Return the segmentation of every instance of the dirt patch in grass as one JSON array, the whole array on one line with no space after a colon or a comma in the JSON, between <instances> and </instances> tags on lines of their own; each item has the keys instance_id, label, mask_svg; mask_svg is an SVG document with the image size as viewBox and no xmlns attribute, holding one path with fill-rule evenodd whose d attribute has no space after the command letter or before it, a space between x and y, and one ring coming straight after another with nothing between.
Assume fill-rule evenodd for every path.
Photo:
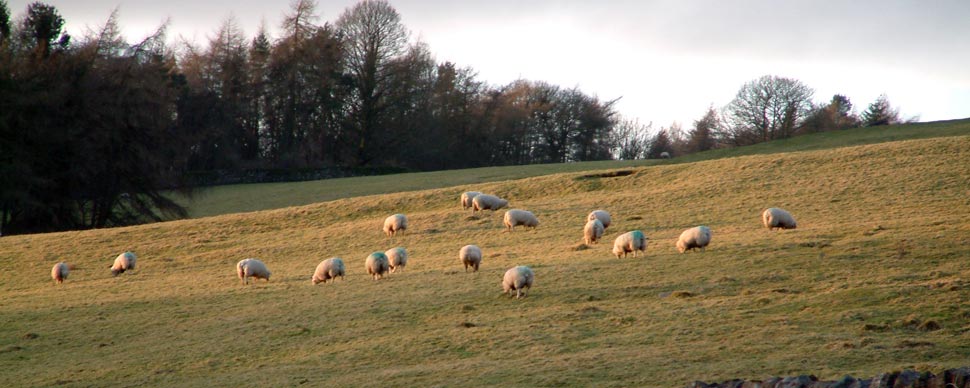
<instances>
[{"instance_id":1,"label":"dirt patch in grass","mask_svg":"<svg viewBox=\"0 0 970 388\"><path fill-rule=\"evenodd\" d=\"M579 180L590 179L607 178L611 178L627 176L634 174L636 172L633 170L615 170L617 171L612 171L601 173L582 175L576 178Z\"/></svg>"}]
</instances>

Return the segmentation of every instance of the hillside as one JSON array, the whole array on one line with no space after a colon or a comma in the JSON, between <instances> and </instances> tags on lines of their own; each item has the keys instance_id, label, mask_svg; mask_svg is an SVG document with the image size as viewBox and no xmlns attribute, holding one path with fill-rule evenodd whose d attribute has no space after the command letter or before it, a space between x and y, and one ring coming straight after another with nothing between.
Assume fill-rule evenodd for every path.
<instances>
[{"instance_id":1,"label":"hillside","mask_svg":"<svg viewBox=\"0 0 970 388\"><path fill-rule=\"evenodd\" d=\"M301 182L233 185L212 187L202 190L191 199L182 198L181 203L188 207L191 218L282 208L352 197L501 181L553 174L601 169L614 169L662 164L683 163L742 156L828 149L850 146L923 138L970 135L970 119L863 128L806 135L743 147L720 149L688 155L668 160L601 161L492 167L457 170L411 173L382 176L359 177Z\"/></svg>"},{"instance_id":2,"label":"hillside","mask_svg":"<svg viewBox=\"0 0 970 388\"><path fill-rule=\"evenodd\" d=\"M92 385L201 386L348 386L684 386L688 381L812 374L828 380L907 368L934 370L966 365L970 351L970 267L966 266L970 244L970 136L954 136L823 150L760 155L626 169L630 174L565 173L508 181L343 199L299 207L104 230L0 238L0 295L0 381L6 386ZM509 197L514 207L536 211L542 223L536 231L503 232L500 212L474 218L457 207L458 194L470 188ZM406 246L411 257L407 270L376 282L364 275L365 255L396 246ZM532 265L537 282L528 298L513 301L500 295L500 278L507 267ZM611 211L614 221L602 244L577 251L585 214L598 207ZM645 257L617 259L609 254L612 240L622 231L641 228L651 240ZM704 253L678 254L673 245L681 230L702 223L714 230L712 246ZM235 263L245 257L261 257L273 272L272 281L243 287L233 273ZM333 284L311 286L309 278L318 261L340 255L348 263L348 277ZM799 230L769 232L760 226L759 212L770 205L789 209L799 221ZM458 248L473 242L486 253L480 273L465 273L457 259ZM389 240L379 232L384 216L398 212L408 213L410 228L402 235ZM138 270L112 278L106 266L124 249L139 254ZM64 286L51 285L50 266L62 259L77 266Z\"/></svg>"}]
</instances>

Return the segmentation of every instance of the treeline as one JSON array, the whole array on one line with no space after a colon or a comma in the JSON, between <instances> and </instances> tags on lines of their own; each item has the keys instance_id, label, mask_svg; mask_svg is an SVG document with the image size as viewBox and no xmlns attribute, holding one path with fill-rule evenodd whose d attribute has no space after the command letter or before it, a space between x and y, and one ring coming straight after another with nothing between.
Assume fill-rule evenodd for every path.
<instances>
[{"instance_id":1,"label":"treeline","mask_svg":"<svg viewBox=\"0 0 970 388\"><path fill-rule=\"evenodd\" d=\"M409 33L387 1L363 1L348 9L334 22L319 24L312 0L295 1L282 22L282 36L271 38L263 28L248 40L232 18L225 21L205 47L167 42L164 25L141 42L130 44L121 36L118 17L114 12L100 29L78 39L63 33L64 20L53 6L31 3L23 16L13 23L5 1L0 0L0 194L0 234L107 227L184 216L186 211L161 193L166 190L188 189L185 178L190 171L314 168L337 166L428 170L612 158L612 128L617 116L612 101L602 101L577 89L524 80L493 87L477 79L473 70L448 62L438 64L424 43L409 44Z\"/></svg>"},{"instance_id":2,"label":"treeline","mask_svg":"<svg viewBox=\"0 0 970 388\"><path fill-rule=\"evenodd\" d=\"M892 107L886 95L881 95L860 114L856 112L849 98L840 94L834 95L829 101L819 104L813 103L814 90L797 80L775 76L764 76L744 84L730 103L721 109L710 106L701 118L693 122L691 129L685 130L677 123L653 131L650 124L644 125L636 122L622 121L613 129L618 140L616 156L621 159L659 158L664 154L676 156L718 148L743 146L812 133L855 128L898 124L918 121L918 117L902 119L897 108Z\"/></svg>"},{"instance_id":3,"label":"treeline","mask_svg":"<svg viewBox=\"0 0 970 388\"><path fill-rule=\"evenodd\" d=\"M185 209L163 194L175 190L191 193L191 183L216 171L315 169L433 170L505 165L613 159L658 158L665 152L674 156L719 147L736 146L814 131L853 127L871 120L855 117L847 98L821 106L811 105L811 90L794 80L768 76L744 85L733 103L718 112L713 107L686 132L677 125L656 130L650 125L622 119L614 108L616 100L603 101L580 90L525 79L496 87L478 79L473 69L435 60L427 44L413 42L397 11L386 0L364 0L345 10L335 21L320 23L313 0L294 0L280 25L280 37L271 37L264 27L248 38L232 18L225 20L203 47L191 42L170 42L163 26L137 44L122 37L117 13L112 13L103 26L78 38L63 33L64 20L53 6L32 2L19 18L13 19L5 0L0 0L0 234L110 227L186 216Z\"/></svg>"}]
</instances>

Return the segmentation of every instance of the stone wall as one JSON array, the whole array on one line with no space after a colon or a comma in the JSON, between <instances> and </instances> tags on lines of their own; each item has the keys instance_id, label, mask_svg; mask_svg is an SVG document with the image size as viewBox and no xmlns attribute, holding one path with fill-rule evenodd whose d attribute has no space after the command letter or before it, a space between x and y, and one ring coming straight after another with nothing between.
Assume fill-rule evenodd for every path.
<instances>
[{"instance_id":1,"label":"stone wall","mask_svg":"<svg viewBox=\"0 0 970 388\"><path fill-rule=\"evenodd\" d=\"M326 167L324 168L290 169L251 169L236 171L225 170L195 171L188 174L189 183L193 186L208 186L255 183L290 182L364 176L394 174L408 171L406 169L393 167Z\"/></svg>"},{"instance_id":2,"label":"stone wall","mask_svg":"<svg viewBox=\"0 0 970 388\"><path fill-rule=\"evenodd\" d=\"M859 379L848 375L837 381L819 381L815 376L779 377L773 377L763 380L732 380L719 383L707 383L696 381L686 386L688 388L970 388L970 367L945 370L940 376L929 372L918 372L911 370L881 374L869 379Z\"/></svg>"}]
</instances>

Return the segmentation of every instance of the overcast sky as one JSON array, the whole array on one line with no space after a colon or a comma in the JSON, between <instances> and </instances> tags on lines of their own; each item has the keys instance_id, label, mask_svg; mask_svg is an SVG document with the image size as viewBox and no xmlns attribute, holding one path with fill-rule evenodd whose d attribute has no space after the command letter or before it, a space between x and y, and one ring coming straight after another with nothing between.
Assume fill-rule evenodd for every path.
<instances>
[{"instance_id":1,"label":"overcast sky","mask_svg":"<svg viewBox=\"0 0 970 388\"><path fill-rule=\"evenodd\" d=\"M743 83L768 74L797 79L814 89L816 102L827 101L836 93L848 95L859 113L884 92L905 118L919 116L922 122L970 117L970 0L905 1L883 0L848 1L842 0L735 0L579 1L521 0L391 0L413 37L427 43L439 62L448 61L477 70L480 79L496 86L520 78L545 81L565 87L577 87L604 100L621 98L617 108L624 117L666 127L677 121L687 130L712 105L717 109L729 103ZM66 29L75 37L102 24L117 6L124 35L130 41L140 40L169 18L169 36L204 42L232 14L250 38L262 21L274 34L291 1L287 0L49 0L67 21ZM333 21L356 0L318 0L320 24ZM15 19L25 11L28 0L7 0Z\"/></svg>"}]
</instances>

